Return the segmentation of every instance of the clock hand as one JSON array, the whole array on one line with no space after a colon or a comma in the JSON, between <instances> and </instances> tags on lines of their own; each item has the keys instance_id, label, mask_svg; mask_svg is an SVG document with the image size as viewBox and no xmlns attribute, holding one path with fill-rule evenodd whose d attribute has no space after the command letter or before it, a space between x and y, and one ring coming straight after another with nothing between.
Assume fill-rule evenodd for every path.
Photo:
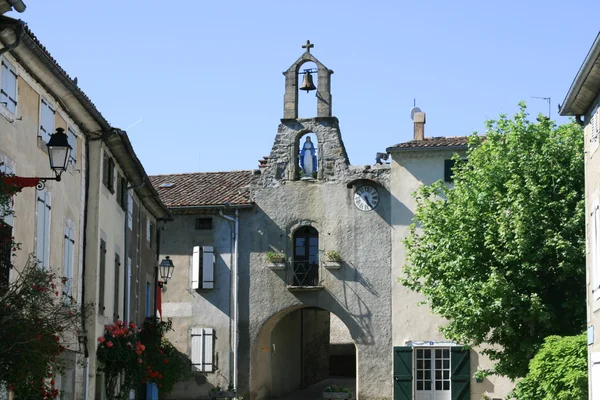
<instances>
[{"instance_id":1,"label":"clock hand","mask_svg":"<svg viewBox=\"0 0 600 400\"><path fill-rule=\"evenodd\" d=\"M370 201L369 202L368 196L364 196L363 198L367 204L370 208L373 208L373 206Z\"/></svg>"}]
</instances>

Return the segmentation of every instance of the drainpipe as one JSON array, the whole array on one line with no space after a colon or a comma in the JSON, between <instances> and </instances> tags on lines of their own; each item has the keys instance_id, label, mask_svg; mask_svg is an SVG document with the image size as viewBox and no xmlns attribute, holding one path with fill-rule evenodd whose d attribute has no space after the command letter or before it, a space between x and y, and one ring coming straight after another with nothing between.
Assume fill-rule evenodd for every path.
<instances>
[{"instance_id":1,"label":"drainpipe","mask_svg":"<svg viewBox=\"0 0 600 400\"><path fill-rule=\"evenodd\" d=\"M17 27L17 31L15 32L16 38L14 42L8 45L1 49L0 50L0 55L12 50L17 47L20 43L24 32L23 23L24 22L19 21L19 23Z\"/></svg>"},{"instance_id":2,"label":"drainpipe","mask_svg":"<svg viewBox=\"0 0 600 400\"><path fill-rule=\"evenodd\" d=\"M86 329L85 304L85 282L86 260L87 238L88 212L89 195L90 161L89 139L88 135L84 135L85 157L85 180L84 199L83 232L82 264L80 272L82 285L81 290L82 326L82 330L86 335L85 340L83 340L84 350L84 357L86 362L85 367L85 400L89 400L89 369L90 365L87 335Z\"/></svg>"},{"instance_id":3,"label":"drainpipe","mask_svg":"<svg viewBox=\"0 0 600 400\"><path fill-rule=\"evenodd\" d=\"M583 115L576 115L575 117L575 121L578 125L583 126L585 125L584 119Z\"/></svg>"},{"instance_id":4,"label":"drainpipe","mask_svg":"<svg viewBox=\"0 0 600 400\"><path fill-rule=\"evenodd\" d=\"M22 13L25 11L26 7L22 0L8 0L8 2L17 12Z\"/></svg>"},{"instance_id":5,"label":"drainpipe","mask_svg":"<svg viewBox=\"0 0 600 400\"><path fill-rule=\"evenodd\" d=\"M224 214L222 210L219 211L219 215L227 220L235 222L234 239L234 261L232 270L233 292L233 304L234 302L233 313L234 340L233 349L233 384L234 390L238 389L237 385L238 373L238 257L238 247L239 239L238 241L239 223L239 210L235 209L235 218Z\"/></svg>"}]
</instances>

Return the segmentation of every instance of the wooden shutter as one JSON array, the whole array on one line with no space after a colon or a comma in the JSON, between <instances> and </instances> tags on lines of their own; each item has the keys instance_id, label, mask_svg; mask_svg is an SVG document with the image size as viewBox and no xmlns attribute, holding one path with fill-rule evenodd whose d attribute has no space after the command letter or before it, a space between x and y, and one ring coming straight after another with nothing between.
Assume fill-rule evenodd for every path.
<instances>
[{"instance_id":1,"label":"wooden shutter","mask_svg":"<svg viewBox=\"0 0 600 400\"><path fill-rule=\"evenodd\" d=\"M50 235L50 221L51 201L51 197L50 193L39 190L37 200L36 249L36 256L38 260L45 268L49 268Z\"/></svg>"},{"instance_id":2,"label":"wooden shutter","mask_svg":"<svg viewBox=\"0 0 600 400\"><path fill-rule=\"evenodd\" d=\"M115 267L114 290L114 297L113 318L116 320L120 319L119 311L119 307L120 279L121 276L120 271L120 266L121 264L120 259L120 255L117 253L115 253Z\"/></svg>"},{"instance_id":3,"label":"wooden shutter","mask_svg":"<svg viewBox=\"0 0 600 400\"><path fill-rule=\"evenodd\" d=\"M193 327L191 330L191 357L192 371L203 371L203 359L204 361L203 352L203 328Z\"/></svg>"},{"instance_id":4,"label":"wooden shutter","mask_svg":"<svg viewBox=\"0 0 600 400\"><path fill-rule=\"evenodd\" d=\"M193 246L192 267L192 272L191 285L192 289L199 289L200 269L200 246Z\"/></svg>"},{"instance_id":5,"label":"wooden shutter","mask_svg":"<svg viewBox=\"0 0 600 400\"><path fill-rule=\"evenodd\" d=\"M104 293L105 291L105 273L106 251L106 243L101 238L100 246L100 250L99 281L98 306L98 312L102 315L104 315L105 305Z\"/></svg>"},{"instance_id":6,"label":"wooden shutter","mask_svg":"<svg viewBox=\"0 0 600 400\"><path fill-rule=\"evenodd\" d=\"M203 251L202 280L202 289L214 289L214 250L213 246L203 246L202 251Z\"/></svg>"},{"instance_id":7,"label":"wooden shutter","mask_svg":"<svg viewBox=\"0 0 600 400\"><path fill-rule=\"evenodd\" d=\"M2 73L1 80L2 86L0 92L0 101L6 103L5 106L10 112L15 113L17 101L16 102L17 95L16 97L17 75L15 69L6 59L2 59Z\"/></svg>"},{"instance_id":8,"label":"wooden shutter","mask_svg":"<svg viewBox=\"0 0 600 400\"><path fill-rule=\"evenodd\" d=\"M41 100L41 118L40 135L45 142L49 141L50 137L54 132L54 116L55 112L50 106L48 102L43 98Z\"/></svg>"},{"instance_id":9,"label":"wooden shutter","mask_svg":"<svg viewBox=\"0 0 600 400\"><path fill-rule=\"evenodd\" d=\"M63 272L66 279L63 295L64 295L64 300L66 304L70 304L70 297L72 296L73 280L73 269L74 247L74 235L73 230L71 227L71 222L67 221L65 225L64 248L64 268Z\"/></svg>"},{"instance_id":10,"label":"wooden shutter","mask_svg":"<svg viewBox=\"0 0 600 400\"><path fill-rule=\"evenodd\" d=\"M394 347L394 400L412 400L413 379L412 372L413 348L409 346L401 346L397 347Z\"/></svg>"},{"instance_id":11,"label":"wooden shutter","mask_svg":"<svg viewBox=\"0 0 600 400\"><path fill-rule=\"evenodd\" d=\"M211 372L213 371L213 362L214 348L213 344L214 338L214 329L210 328L205 328L193 327L191 330L191 357L192 371Z\"/></svg>"},{"instance_id":12,"label":"wooden shutter","mask_svg":"<svg viewBox=\"0 0 600 400\"><path fill-rule=\"evenodd\" d=\"M51 194L46 191L44 222L44 265L49 269L50 262L49 258L50 254L50 235L51 201Z\"/></svg>"},{"instance_id":13,"label":"wooden shutter","mask_svg":"<svg viewBox=\"0 0 600 400\"><path fill-rule=\"evenodd\" d=\"M76 163L77 153L77 137L74 131L70 128L68 128L68 142L72 149L69 156L73 163Z\"/></svg>"},{"instance_id":14,"label":"wooden shutter","mask_svg":"<svg viewBox=\"0 0 600 400\"><path fill-rule=\"evenodd\" d=\"M594 299L597 300L600 298L600 205L597 199L592 206L592 242L590 247L592 263L590 270L591 275L592 290L594 294Z\"/></svg>"},{"instance_id":15,"label":"wooden shutter","mask_svg":"<svg viewBox=\"0 0 600 400\"><path fill-rule=\"evenodd\" d=\"M451 347L451 400L470 400L470 350L459 346Z\"/></svg>"},{"instance_id":16,"label":"wooden shutter","mask_svg":"<svg viewBox=\"0 0 600 400\"><path fill-rule=\"evenodd\" d=\"M211 328L204 328L203 340L204 344L203 355L204 355L203 360L203 368L204 372L213 372L213 350L214 330Z\"/></svg>"}]
</instances>

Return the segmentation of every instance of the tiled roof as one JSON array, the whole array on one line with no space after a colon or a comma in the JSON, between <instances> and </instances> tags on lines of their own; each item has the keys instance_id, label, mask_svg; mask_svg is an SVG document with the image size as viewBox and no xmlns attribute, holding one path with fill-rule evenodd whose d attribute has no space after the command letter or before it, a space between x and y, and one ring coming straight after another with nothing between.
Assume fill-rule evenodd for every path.
<instances>
[{"instance_id":1,"label":"tiled roof","mask_svg":"<svg viewBox=\"0 0 600 400\"><path fill-rule=\"evenodd\" d=\"M81 103L86 110L96 118L103 129L108 130L110 125L92 102L90 98L78 87L76 83L52 56L45 46L41 43L37 37L23 21L1 15L0 18L0 26L15 28L22 27L26 35L26 39L29 39L33 45L39 53L47 58L48 64L53 73L57 75L59 80L67 87ZM42 85L44 80L39 80Z\"/></svg>"},{"instance_id":2,"label":"tiled roof","mask_svg":"<svg viewBox=\"0 0 600 400\"><path fill-rule=\"evenodd\" d=\"M252 178L252 171L232 171L230 172L214 172L160 175L149 177L152 183L158 192L161 200L170 208L222 205L228 202L234 205L250 204L247 188Z\"/></svg>"},{"instance_id":3,"label":"tiled roof","mask_svg":"<svg viewBox=\"0 0 600 400\"><path fill-rule=\"evenodd\" d=\"M445 148L462 147L466 147L468 143L468 136L457 136L455 137L436 137L426 138L423 140L413 140L395 145L388 148L389 150L400 149L426 149Z\"/></svg>"}]
</instances>

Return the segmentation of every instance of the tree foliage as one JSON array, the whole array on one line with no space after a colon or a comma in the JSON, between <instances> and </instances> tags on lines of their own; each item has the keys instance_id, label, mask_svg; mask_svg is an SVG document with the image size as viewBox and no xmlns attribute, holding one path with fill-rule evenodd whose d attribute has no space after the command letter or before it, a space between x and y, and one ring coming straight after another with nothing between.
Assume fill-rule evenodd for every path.
<instances>
[{"instance_id":1,"label":"tree foliage","mask_svg":"<svg viewBox=\"0 0 600 400\"><path fill-rule=\"evenodd\" d=\"M587 334L581 334L577 336L551 336L545 339L544 343L529 364L529 372L522 380L518 382L511 396L519 400L587 400L588 396L587 343Z\"/></svg>"},{"instance_id":2,"label":"tree foliage","mask_svg":"<svg viewBox=\"0 0 600 400\"><path fill-rule=\"evenodd\" d=\"M447 338L471 345L489 344L484 352L497 361L494 372L513 378L525 375L529 362L547 336L577 334L585 328L585 257L583 131L573 122L559 126L541 116L536 123L529 120L525 105L521 103L520 110L512 119L502 114L497 121L487 121L486 139L476 135L470 137L466 163L456 163L453 186L449 187L440 181L422 188L415 194L417 206L410 235L405 241L408 255L403 284L424 295L432 310L449 321L441 330Z\"/></svg>"}]
</instances>

